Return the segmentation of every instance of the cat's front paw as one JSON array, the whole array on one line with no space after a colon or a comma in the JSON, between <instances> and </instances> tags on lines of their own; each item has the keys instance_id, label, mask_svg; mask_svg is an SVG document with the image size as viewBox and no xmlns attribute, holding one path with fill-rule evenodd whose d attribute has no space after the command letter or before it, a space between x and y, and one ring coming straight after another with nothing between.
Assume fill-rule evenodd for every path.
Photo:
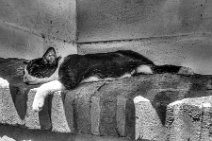
<instances>
[{"instance_id":1,"label":"cat's front paw","mask_svg":"<svg viewBox=\"0 0 212 141\"><path fill-rule=\"evenodd\" d=\"M44 99L40 98L35 98L32 105L32 109L34 112L38 112L42 110L44 105Z\"/></svg>"}]
</instances>

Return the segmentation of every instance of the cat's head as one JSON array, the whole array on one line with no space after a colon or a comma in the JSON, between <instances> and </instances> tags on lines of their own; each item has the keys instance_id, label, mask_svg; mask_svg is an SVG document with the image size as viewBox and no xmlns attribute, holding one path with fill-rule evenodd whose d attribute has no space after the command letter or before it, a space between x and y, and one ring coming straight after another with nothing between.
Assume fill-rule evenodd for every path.
<instances>
[{"instance_id":1,"label":"cat's head","mask_svg":"<svg viewBox=\"0 0 212 141\"><path fill-rule=\"evenodd\" d=\"M56 76L52 76L58 74L54 74L57 69L59 60L60 60L60 57L57 57L55 49L53 47L49 47L42 57L40 58L34 59L27 62L26 61L26 66L24 70L24 72L23 81L27 84L36 84L43 83L53 80L51 79L55 79Z\"/></svg>"}]
</instances>

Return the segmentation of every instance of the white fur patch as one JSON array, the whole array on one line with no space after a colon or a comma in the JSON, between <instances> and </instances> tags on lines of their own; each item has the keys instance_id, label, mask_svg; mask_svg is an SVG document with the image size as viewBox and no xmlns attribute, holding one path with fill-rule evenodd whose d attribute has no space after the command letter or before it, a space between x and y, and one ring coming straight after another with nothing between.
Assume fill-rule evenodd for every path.
<instances>
[{"instance_id":1,"label":"white fur patch","mask_svg":"<svg viewBox=\"0 0 212 141\"><path fill-rule=\"evenodd\" d=\"M114 80L114 78L110 77L103 79L109 81Z\"/></svg>"},{"instance_id":2,"label":"white fur patch","mask_svg":"<svg viewBox=\"0 0 212 141\"><path fill-rule=\"evenodd\" d=\"M93 82L101 80L96 76L91 76L83 80L82 81L81 83L89 82Z\"/></svg>"},{"instance_id":3,"label":"white fur patch","mask_svg":"<svg viewBox=\"0 0 212 141\"><path fill-rule=\"evenodd\" d=\"M115 78L110 77L102 79L101 79L97 76L92 76L88 77L88 78L81 81L81 83L93 82L103 80L109 80L107 81L111 80L114 80ZM131 75L130 73L125 73L125 74L118 78L120 78L120 79L124 78L128 78L132 76Z\"/></svg>"},{"instance_id":4,"label":"white fur patch","mask_svg":"<svg viewBox=\"0 0 212 141\"><path fill-rule=\"evenodd\" d=\"M9 82L7 80L0 77L0 88L9 88Z\"/></svg>"},{"instance_id":5,"label":"white fur patch","mask_svg":"<svg viewBox=\"0 0 212 141\"><path fill-rule=\"evenodd\" d=\"M203 103L202 105L203 107L210 108L211 106L211 104L209 103Z\"/></svg>"},{"instance_id":6,"label":"white fur patch","mask_svg":"<svg viewBox=\"0 0 212 141\"><path fill-rule=\"evenodd\" d=\"M130 73L126 73L119 78L127 78L131 77L131 74Z\"/></svg>"},{"instance_id":7,"label":"white fur patch","mask_svg":"<svg viewBox=\"0 0 212 141\"><path fill-rule=\"evenodd\" d=\"M110 77L102 79L101 79L97 76L92 76L88 77L88 78L81 81L81 83L93 82L102 80L106 80L111 81L109 80L114 80L115 78ZM128 78L132 76L131 75L130 73L125 73L125 74L118 78L120 78L120 79L124 78Z\"/></svg>"},{"instance_id":8,"label":"white fur patch","mask_svg":"<svg viewBox=\"0 0 212 141\"><path fill-rule=\"evenodd\" d=\"M136 96L133 100L135 104L140 102L144 101L148 102L150 100L148 99L147 99L141 96Z\"/></svg>"},{"instance_id":9,"label":"white fur patch","mask_svg":"<svg viewBox=\"0 0 212 141\"><path fill-rule=\"evenodd\" d=\"M35 112L41 111L44 105L45 98L48 96L46 95L53 94L53 92L59 91L64 89L64 88L63 84L59 81L57 80L53 80L55 81L48 82L43 84L35 90L37 90L35 97L34 98L34 99L32 107L33 111L37 111Z\"/></svg>"},{"instance_id":10,"label":"white fur patch","mask_svg":"<svg viewBox=\"0 0 212 141\"><path fill-rule=\"evenodd\" d=\"M146 65L140 65L140 66L136 68L136 72L139 73L149 74L153 74L153 72L150 66Z\"/></svg>"},{"instance_id":11,"label":"white fur patch","mask_svg":"<svg viewBox=\"0 0 212 141\"><path fill-rule=\"evenodd\" d=\"M183 101L182 100L179 100L175 101L169 104L169 106L172 106L182 104Z\"/></svg>"}]
</instances>

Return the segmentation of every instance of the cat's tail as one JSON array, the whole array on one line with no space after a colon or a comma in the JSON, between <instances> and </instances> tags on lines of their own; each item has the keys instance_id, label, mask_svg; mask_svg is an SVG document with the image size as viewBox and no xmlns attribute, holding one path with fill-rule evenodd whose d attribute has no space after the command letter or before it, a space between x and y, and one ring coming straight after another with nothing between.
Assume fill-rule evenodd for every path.
<instances>
[{"instance_id":1,"label":"cat's tail","mask_svg":"<svg viewBox=\"0 0 212 141\"><path fill-rule=\"evenodd\" d=\"M159 72L159 74L162 73L178 73L180 71L181 67L182 66L170 65L156 65L152 66L152 68L153 72L158 74Z\"/></svg>"},{"instance_id":2,"label":"cat's tail","mask_svg":"<svg viewBox=\"0 0 212 141\"><path fill-rule=\"evenodd\" d=\"M172 65L155 65L151 67L153 68L152 69L154 73L154 74L169 73L180 74L193 75L194 73L192 69L187 67Z\"/></svg>"}]
</instances>

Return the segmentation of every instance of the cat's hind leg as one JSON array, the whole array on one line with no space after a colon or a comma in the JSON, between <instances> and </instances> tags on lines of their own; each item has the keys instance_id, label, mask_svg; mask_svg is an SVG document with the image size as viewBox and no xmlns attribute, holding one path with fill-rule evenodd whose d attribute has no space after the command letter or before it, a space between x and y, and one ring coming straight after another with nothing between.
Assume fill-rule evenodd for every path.
<instances>
[{"instance_id":1,"label":"cat's hind leg","mask_svg":"<svg viewBox=\"0 0 212 141\"><path fill-rule=\"evenodd\" d=\"M41 111L44 105L45 99L49 94L52 94L57 91L63 90L64 88L63 84L59 81L57 80L53 80L55 81L52 81L42 84L40 87L36 88L37 91L34 98L32 106L33 111L39 112L40 111Z\"/></svg>"},{"instance_id":2,"label":"cat's hind leg","mask_svg":"<svg viewBox=\"0 0 212 141\"><path fill-rule=\"evenodd\" d=\"M152 71L151 65L141 65L137 67L136 67L134 71L135 74L153 74L153 69Z\"/></svg>"}]
</instances>

